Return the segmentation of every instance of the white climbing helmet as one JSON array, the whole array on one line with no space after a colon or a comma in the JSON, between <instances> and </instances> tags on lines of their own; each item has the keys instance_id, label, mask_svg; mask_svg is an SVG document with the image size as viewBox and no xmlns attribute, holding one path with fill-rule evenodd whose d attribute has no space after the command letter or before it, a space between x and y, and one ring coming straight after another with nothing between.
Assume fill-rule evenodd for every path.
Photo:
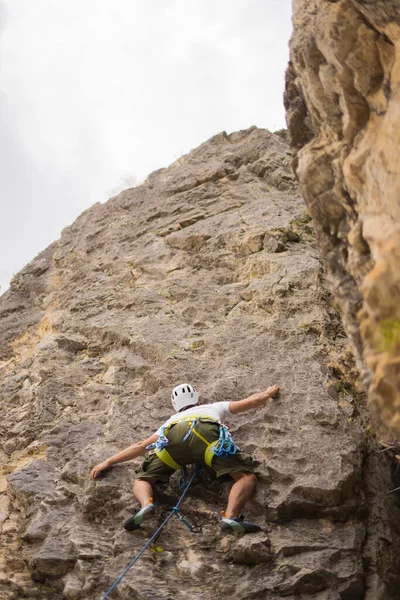
<instances>
[{"instance_id":1,"label":"white climbing helmet","mask_svg":"<svg viewBox=\"0 0 400 600\"><path fill-rule=\"evenodd\" d=\"M172 404L177 413L184 407L198 404L198 392L189 384L185 383L177 386L172 390L171 397Z\"/></svg>"}]
</instances>

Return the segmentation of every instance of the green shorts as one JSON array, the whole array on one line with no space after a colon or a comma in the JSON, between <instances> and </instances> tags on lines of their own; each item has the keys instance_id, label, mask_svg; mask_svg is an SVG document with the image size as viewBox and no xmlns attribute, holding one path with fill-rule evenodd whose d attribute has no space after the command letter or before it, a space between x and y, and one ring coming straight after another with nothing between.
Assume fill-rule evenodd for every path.
<instances>
[{"instance_id":1,"label":"green shorts","mask_svg":"<svg viewBox=\"0 0 400 600\"><path fill-rule=\"evenodd\" d=\"M188 421L182 421L172 426L167 435L169 442L167 449L172 458L180 465L194 464L205 465L204 454L207 445L193 433L192 433L186 442L182 441L189 429ZM214 455L212 462L212 467L217 477L236 472L242 472L255 473L255 466L251 456L243 452L237 451L236 453L225 458ZM167 482L175 470L164 463L155 453L151 452L146 457L140 469L135 475L135 479L150 479L154 481ZM210 443L219 439L219 423L200 419L195 426L196 431Z\"/></svg>"}]
</instances>

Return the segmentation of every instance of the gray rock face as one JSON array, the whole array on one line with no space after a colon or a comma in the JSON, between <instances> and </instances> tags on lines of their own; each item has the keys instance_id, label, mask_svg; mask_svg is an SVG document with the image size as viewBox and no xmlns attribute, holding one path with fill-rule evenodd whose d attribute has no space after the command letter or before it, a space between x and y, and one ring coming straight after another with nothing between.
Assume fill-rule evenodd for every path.
<instances>
[{"instance_id":1,"label":"gray rock face","mask_svg":"<svg viewBox=\"0 0 400 600\"><path fill-rule=\"evenodd\" d=\"M202 530L194 535L174 519L112 594L123 599L210 598L316 600L362 600L370 589L380 590L373 599L395 599L400 514L393 496L385 493L395 485L386 453L378 461L375 442L369 439L361 418L363 401L354 366L338 314L325 287L311 224L290 169L291 154L282 133L276 135L255 128L230 135L219 134L168 168L152 174L142 186L122 193L104 205L95 205L63 232L61 239L18 274L0 303L0 373L2 456L0 483L0 522L5 543L0 551L0 581L2 597L15 600L21 598L93 600L101 597L161 522L178 498L177 480L157 492L160 505L156 518L134 534L123 531L122 523L135 507L131 494L132 462L116 466L95 482L89 481L89 468L119 450L150 435L171 413L169 398L172 386L188 380L199 389L202 401L236 400L276 382L281 388L280 397L259 410L233 418L230 424L236 442L258 461L259 481L257 492L246 508L246 515L263 526L264 532L238 539L220 535L218 525L219 512L224 506L229 484L206 478L194 485L182 507L186 518Z\"/></svg>"}]
</instances>

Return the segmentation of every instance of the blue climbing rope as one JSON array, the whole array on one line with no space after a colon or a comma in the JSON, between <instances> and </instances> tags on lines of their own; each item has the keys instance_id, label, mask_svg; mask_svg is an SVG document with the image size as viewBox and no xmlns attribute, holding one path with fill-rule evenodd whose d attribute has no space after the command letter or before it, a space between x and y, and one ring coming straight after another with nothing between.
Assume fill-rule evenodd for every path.
<instances>
[{"instance_id":1,"label":"blue climbing rope","mask_svg":"<svg viewBox=\"0 0 400 600\"><path fill-rule=\"evenodd\" d=\"M173 516L176 515L180 521L188 527L191 532L194 528L180 513L179 507L191 485L195 477L198 473L200 469L196 469L190 479L177 503L173 508L171 512L149 540L114 583L102 598L104 600L109 597L110 593L114 590L131 568L138 560L153 541L157 537L164 527Z\"/></svg>"},{"instance_id":2,"label":"blue climbing rope","mask_svg":"<svg viewBox=\"0 0 400 600\"><path fill-rule=\"evenodd\" d=\"M186 485L186 467L181 467L179 475L179 490L182 490Z\"/></svg>"}]
</instances>

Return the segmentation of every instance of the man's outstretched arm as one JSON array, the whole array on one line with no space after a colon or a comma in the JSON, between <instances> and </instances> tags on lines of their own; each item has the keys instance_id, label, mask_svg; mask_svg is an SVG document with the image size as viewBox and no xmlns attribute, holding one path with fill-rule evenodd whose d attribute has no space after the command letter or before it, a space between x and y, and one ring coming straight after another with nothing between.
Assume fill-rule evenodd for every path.
<instances>
[{"instance_id":1,"label":"man's outstretched arm","mask_svg":"<svg viewBox=\"0 0 400 600\"><path fill-rule=\"evenodd\" d=\"M151 444L156 442L158 438L158 434L154 434L149 438L137 443L114 455L102 463L98 465L93 468L90 474L90 479L96 478L100 472L106 469L115 464L131 460L145 454L147 446Z\"/></svg>"},{"instance_id":2,"label":"man's outstretched arm","mask_svg":"<svg viewBox=\"0 0 400 600\"><path fill-rule=\"evenodd\" d=\"M262 406L268 399L276 395L279 391L279 387L276 385L267 388L264 392L256 393L243 400L235 401L230 402L229 409L233 414L236 414Z\"/></svg>"}]
</instances>

